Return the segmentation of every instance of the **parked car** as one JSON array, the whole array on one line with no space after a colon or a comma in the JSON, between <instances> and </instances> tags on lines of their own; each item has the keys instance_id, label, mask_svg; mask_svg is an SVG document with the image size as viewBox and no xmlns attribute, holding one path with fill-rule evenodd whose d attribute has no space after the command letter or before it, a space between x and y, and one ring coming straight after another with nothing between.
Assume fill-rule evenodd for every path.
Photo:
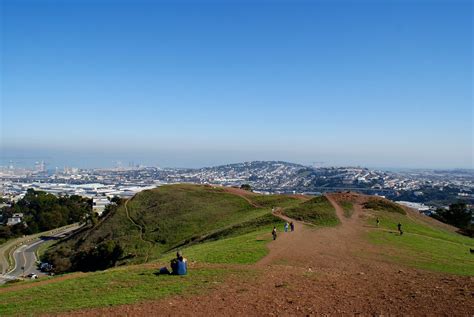
<instances>
[{"instance_id":1,"label":"parked car","mask_svg":"<svg viewBox=\"0 0 474 317\"><path fill-rule=\"evenodd\" d=\"M37 279L38 277L36 274L32 273L31 273L27 275L28 278L33 279Z\"/></svg>"},{"instance_id":2,"label":"parked car","mask_svg":"<svg viewBox=\"0 0 474 317\"><path fill-rule=\"evenodd\" d=\"M40 263L39 267L42 272L51 272L53 270L53 266L51 264L44 262L42 263Z\"/></svg>"}]
</instances>

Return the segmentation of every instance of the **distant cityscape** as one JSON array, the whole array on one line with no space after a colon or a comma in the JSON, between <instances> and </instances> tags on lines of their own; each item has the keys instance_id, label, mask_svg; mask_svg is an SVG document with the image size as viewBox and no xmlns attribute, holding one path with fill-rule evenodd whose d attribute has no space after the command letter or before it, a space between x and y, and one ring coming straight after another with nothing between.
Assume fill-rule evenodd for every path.
<instances>
[{"instance_id":1,"label":"distant cityscape","mask_svg":"<svg viewBox=\"0 0 474 317\"><path fill-rule=\"evenodd\" d=\"M79 195L93 199L94 209L100 214L108 203L110 198L116 196L125 198L133 196L137 192L166 184L183 183L210 184L224 186L240 186L248 183L254 191L267 194L278 193L317 194L334 191L353 191L383 196L427 213L460 200L464 201L470 205L474 204L474 170L422 170L390 171L376 170L360 167L316 167L278 161L256 161L195 169L187 168L162 168L141 166L129 163L127 167L119 166L107 169L84 169L69 167L51 170L46 168L46 162L40 161L30 168L16 167L12 164L0 167L0 192L5 201L15 201L21 198L29 187L58 195Z\"/></svg>"}]
</instances>

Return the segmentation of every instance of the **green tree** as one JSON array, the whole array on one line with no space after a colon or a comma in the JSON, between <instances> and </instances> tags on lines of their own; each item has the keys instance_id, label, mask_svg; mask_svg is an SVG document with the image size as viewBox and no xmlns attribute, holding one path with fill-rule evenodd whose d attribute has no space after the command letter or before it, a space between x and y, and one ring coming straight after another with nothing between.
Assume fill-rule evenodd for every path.
<instances>
[{"instance_id":1,"label":"green tree","mask_svg":"<svg viewBox=\"0 0 474 317\"><path fill-rule=\"evenodd\" d=\"M11 237L11 231L9 226L0 226L0 240L5 240Z\"/></svg>"},{"instance_id":2,"label":"green tree","mask_svg":"<svg viewBox=\"0 0 474 317\"><path fill-rule=\"evenodd\" d=\"M121 205L123 203L123 199L122 199L118 196L114 196L109 200L113 203L118 204L116 205Z\"/></svg>"},{"instance_id":3,"label":"green tree","mask_svg":"<svg viewBox=\"0 0 474 317\"><path fill-rule=\"evenodd\" d=\"M438 209L434 217L443 222L450 224L459 228L467 228L471 224L472 218L472 210L467 207L466 203L459 202L450 205L448 209Z\"/></svg>"},{"instance_id":4,"label":"green tree","mask_svg":"<svg viewBox=\"0 0 474 317\"><path fill-rule=\"evenodd\" d=\"M248 184L243 184L240 186L240 190L241 189L249 191L252 191L252 189L250 185Z\"/></svg>"},{"instance_id":5,"label":"green tree","mask_svg":"<svg viewBox=\"0 0 474 317\"><path fill-rule=\"evenodd\" d=\"M118 241L110 240L106 240L96 246L86 250L81 251L73 258L72 262L72 266L73 270L78 270L86 272L89 271L103 270L114 266L119 258L123 256L123 249Z\"/></svg>"},{"instance_id":6,"label":"green tree","mask_svg":"<svg viewBox=\"0 0 474 317\"><path fill-rule=\"evenodd\" d=\"M2 208L2 213L5 220L10 217L15 213L23 213L24 216L23 221L25 223L10 229L10 238L18 235L35 233L52 229L77 222L85 221L92 216L92 200L75 195L59 197L42 191L36 191L32 189L28 189L24 197L16 203L14 203L9 207Z\"/></svg>"}]
</instances>

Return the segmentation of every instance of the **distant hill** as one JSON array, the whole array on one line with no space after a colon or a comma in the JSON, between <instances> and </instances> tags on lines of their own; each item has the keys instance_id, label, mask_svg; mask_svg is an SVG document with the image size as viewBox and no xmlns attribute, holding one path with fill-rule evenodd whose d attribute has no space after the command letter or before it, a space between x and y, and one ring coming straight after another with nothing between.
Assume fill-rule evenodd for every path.
<instances>
[{"instance_id":1,"label":"distant hill","mask_svg":"<svg viewBox=\"0 0 474 317\"><path fill-rule=\"evenodd\" d=\"M164 186L138 193L136 196L113 209L110 214L93 227L86 229L67 240L54 245L45 255L45 260L53 263L58 271L94 270L127 263L141 263L158 258L166 252L195 243L218 239L255 230L259 227L280 221L270 212L273 206L283 207L298 206L303 200L292 196L276 195L259 195L235 188L215 187L207 185L181 185Z\"/></svg>"}]
</instances>

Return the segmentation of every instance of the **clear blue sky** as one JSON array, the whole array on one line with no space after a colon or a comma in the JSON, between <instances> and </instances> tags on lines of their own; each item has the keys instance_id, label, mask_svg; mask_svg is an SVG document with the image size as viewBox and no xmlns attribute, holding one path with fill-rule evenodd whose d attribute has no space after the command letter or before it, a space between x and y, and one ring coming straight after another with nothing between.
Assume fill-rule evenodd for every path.
<instances>
[{"instance_id":1,"label":"clear blue sky","mask_svg":"<svg viewBox=\"0 0 474 317\"><path fill-rule=\"evenodd\" d=\"M471 1L252 1L214 2L182 1L174 4L156 1L2 1L1 28L2 59L1 64L1 138L3 159L22 160L44 158L53 165L100 166L112 165L113 160L131 161L164 166L201 166L252 160L284 160L303 163L324 162L328 165L358 165L376 167L473 167L473 6Z\"/></svg>"}]
</instances>

